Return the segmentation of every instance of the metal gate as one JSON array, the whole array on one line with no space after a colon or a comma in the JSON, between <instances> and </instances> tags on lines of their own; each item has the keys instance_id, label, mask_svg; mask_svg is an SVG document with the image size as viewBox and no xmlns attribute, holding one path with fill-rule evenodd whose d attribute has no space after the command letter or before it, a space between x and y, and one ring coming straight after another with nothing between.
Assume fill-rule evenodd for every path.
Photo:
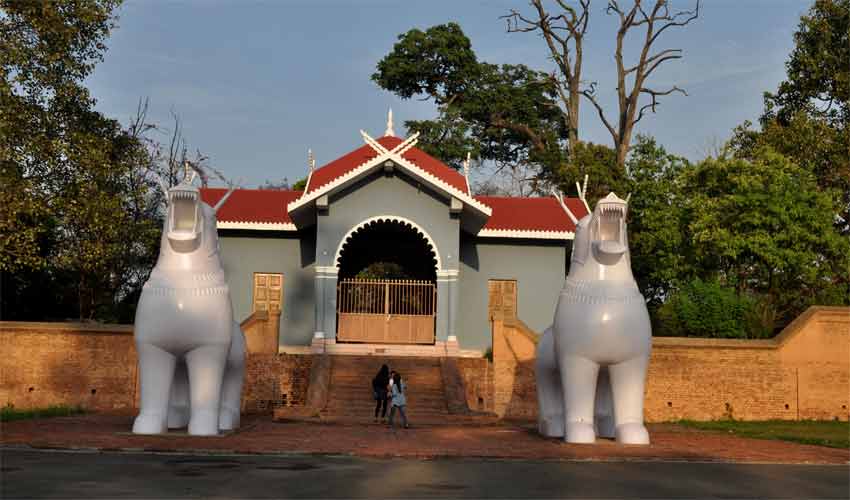
<instances>
[{"instance_id":1,"label":"metal gate","mask_svg":"<svg viewBox=\"0 0 850 500\"><path fill-rule=\"evenodd\" d=\"M403 344L433 344L435 335L436 287L433 282L412 280L384 280L344 279L339 282L337 291L338 321L337 341L349 342L388 343Z\"/></svg>"}]
</instances>

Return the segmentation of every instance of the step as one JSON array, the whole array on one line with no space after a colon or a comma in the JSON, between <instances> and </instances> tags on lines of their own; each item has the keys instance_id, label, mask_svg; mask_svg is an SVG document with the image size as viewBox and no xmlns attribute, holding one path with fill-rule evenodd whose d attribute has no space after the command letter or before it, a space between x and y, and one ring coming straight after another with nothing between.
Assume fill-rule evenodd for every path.
<instances>
[{"instance_id":1,"label":"step","mask_svg":"<svg viewBox=\"0 0 850 500\"><path fill-rule=\"evenodd\" d=\"M372 422L376 403L372 397L371 382L381 366L385 364L400 373L408 389L407 396L408 405L406 410L411 419L430 420L441 422L451 419L445 397L440 360L435 358L397 357L389 356L333 356L328 391L328 400L326 406L320 413L323 419L331 420Z\"/></svg>"}]
</instances>

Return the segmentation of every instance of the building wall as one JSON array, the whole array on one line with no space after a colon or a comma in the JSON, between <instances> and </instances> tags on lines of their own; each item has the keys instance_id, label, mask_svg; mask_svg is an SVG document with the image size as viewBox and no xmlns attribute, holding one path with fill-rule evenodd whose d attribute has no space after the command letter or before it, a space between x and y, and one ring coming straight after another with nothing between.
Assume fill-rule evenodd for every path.
<instances>
[{"instance_id":1,"label":"building wall","mask_svg":"<svg viewBox=\"0 0 850 500\"><path fill-rule=\"evenodd\" d=\"M221 254L224 268L230 289L235 318L246 318L251 314L253 295L253 276L254 272L283 274L283 308L280 320L279 343L287 345L308 345L311 341L315 325L314 308L314 286L315 232L305 231L294 233L267 233L220 230Z\"/></svg>"},{"instance_id":2,"label":"building wall","mask_svg":"<svg viewBox=\"0 0 850 500\"><path fill-rule=\"evenodd\" d=\"M414 180L399 174L389 176L379 172L330 197L328 213L317 217L317 260L320 266L335 266L334 258L341 241L348 232L366 219L380 215L395 215L414 221L428 233L437 245L443 267L447 269L457 269L459 220L450 216L448 201Z\"/></svg>"},{"instance_id":3,"label":"building wall","mask_svg":"<svg viewBox=\"0 0 850 500\"><path fill-rule=\"evenodd\" d=\"M517 280L517 313L535 330L542 331L552 323L555 307L566 276L566 243L559 241L533 240L503 240L477 239L463 233L461 240L461 262L459 283L460 311L457 327L460 348L484 350L492 346L491 329L488 316L488 281L492 279Z\"/></svg>"}]
</instances>

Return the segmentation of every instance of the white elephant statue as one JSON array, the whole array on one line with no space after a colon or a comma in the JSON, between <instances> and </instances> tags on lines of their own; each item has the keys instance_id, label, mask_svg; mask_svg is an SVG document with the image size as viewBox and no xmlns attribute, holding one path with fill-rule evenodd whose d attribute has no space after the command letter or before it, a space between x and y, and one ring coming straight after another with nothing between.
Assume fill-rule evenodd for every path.
<instances>
[{"instance_id":1,"label":"white elephant statue","mask_svg":"<svg viewBox=\"0 0 850 500\"><path fill-rule=\"evenodd\" d=\"M166 197L167 209L158 260L143 288L136 312L134 333L138 356L141 399L139 413L134 422L133 434L160 434L171 428L188 427L189 435L216 435L220 431L238 428L240 421L240 404L244 373L245 343L243 332L234 320L229 292L220 258L215 214L233 191L232 187L213 209L201 201L198 188L192 185L194 172L191 176L187 174L179 184L169 189L160 181Z\"/></svg>"},{"instance_id":2,"label":"white elephant statue","mask_svg":"<svg viewBox=\"0 0 850 500\"><path fill-rule=\"evenodd\" d=\"M545 331L537 347L536 366L539 432L544 436L559 437L570 443L594 443L596 436L611 437L624 444L649 444L649 436L643 421L644 389L651 348L651 326L645 301L632 275L626 225L628 202L612 193L598 202L592 213L578 221L559 196L563 209L577 223L569 273L559 297L553 325Z\"/></svg>"}]
</instances>

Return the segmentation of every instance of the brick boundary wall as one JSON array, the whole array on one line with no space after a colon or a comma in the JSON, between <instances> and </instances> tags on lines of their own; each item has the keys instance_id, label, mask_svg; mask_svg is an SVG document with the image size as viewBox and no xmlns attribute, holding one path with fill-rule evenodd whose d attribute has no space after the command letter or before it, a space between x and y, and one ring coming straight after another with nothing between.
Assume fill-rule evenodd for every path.
<instances>
[{"instance_id":1,"label":"brick boundary wall","mask_svg":"<svg viewBox=\"0 0 850 500\"><path fill-rule=\"evenodd\" d=\"M833 419L848 420L850 400L850 308L812 306L774 338L765 340L712 339L655 337L647 379L645 415L647 421L668 421L681 419L710 420L730 417L743 420L788 419ZM519 320L495 318L493 322L493 408L498 415L508 418L536 418L537 408L534 366L537 335Z\"/></svg>"},{"instance_id":2,"label":"brick boundary wall","mask_svg":"<svg viewBox=\"0 0 850 500\"><path fill-rule=\"evenodd\" d=\"M94 411L131 411L138 407L138 368L132 326L77 323L50 323L0 322L0 344L2 348L0 359L0 405L11 404L18 408L38 408L61 404L83 407ZM242 407L246 413L270 412L277 408L305 405L312 362L311 355L281 354L276 353L279 314L256 312L240 324L246 336L246 367Z\"/></svg>"},{"instance_id":3,"label":"brick boundary wall","mask_svg":"<svg viewBox=\"0 0 850 500\"><path fill-rule=\"evenodd\" d=\"M747 420L775 419L848 419L850 400L850 308L811 307L774 339L766 340L734 340L655 337L648 377L645 411L648 422L687 419L704 420L730 417ZM42 407L57 404L78 405L97 411L131 411L137 407L137 364L131 326L70 323L32 323L0 322L0 402L21 408ZM493 363L483 358L457 358L457 367L470 410L493 412L507 418L535 418L537 409L534 376L534 356L537 335L517 319L494 319L493 324ZM247 412L265 412L281 407L305 406L314 356L303 354L279 354L270 352L277 341L277 316L258 311L242 323L249 349L242 409Z\"/></svg>"}]
</instances>

